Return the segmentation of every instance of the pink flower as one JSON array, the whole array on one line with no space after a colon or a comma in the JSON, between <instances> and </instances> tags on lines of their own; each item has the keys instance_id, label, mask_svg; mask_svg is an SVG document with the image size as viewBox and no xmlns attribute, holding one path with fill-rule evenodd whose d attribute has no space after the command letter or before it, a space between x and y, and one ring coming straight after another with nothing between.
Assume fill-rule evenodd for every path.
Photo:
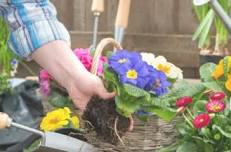
<instances>
[{"instance_id":1,"label":"pink flower","mask_svg":"<svg viewBox=\"0 0 231 152\"><path fill-rule=\"evenodd\" d=\"M84 49L82 48L78 48L74 50L75 55L76 55L81 62L88 71L90 71L91 70L93 58L91 56L89 48ZM107 58L105 57L101 57L99 63L98 69L97 70L97 74L100 75L103 73L103 65L106 61L107 63Z\"/></svg>"},{"instance_id":2,"label":"pink flower","mask_svg":"<svg viewBox=\"0 0 231 152\"><path fill-rule=\"evenodd\" d=\"M41 80L40 83L40 91L43 95L48 96L49 96L50 92L50 85L49 80Z\"/></svg>"},{"instance_id":3,"label":"pink flower","mask_svg":"<svg viewBox=\"0 0 231 152\"><path fill-rule=\"evenodd\" d=\"M177 98L176 105L178 108L183 107L185 107L192 102L193 102L193 101L192 97L191 97L186 96L182 97L178 99Z\"/></svg>"},{"instance_id":4,"label":"pink flower","mask_svg":"<svg viewBox=\"0 0 231 152\"><path fill-rule=\"evenodd\" d=\"M210 97L209 96L210 100L223 100L225 97L225 93L223 92L217 92L213 93Z\"/></svg>"},{"instance_id":5,"label":"pink flower","mask_svg":"<svg viewBox=\"0 0 231 152\"><path fill-rule=\"evenodd\" d=\"M74 50L75 55L76 55L81 62L88 71L90 71L92 64L92 58L90 54L90 50L88 48L86 49L78 48Z\"/></svg>"},{"instance_id":6,"label":"pink flower","mask_svg":"<svg viewBox=\"0 0 231 152\"><path fill-rule=\"evenodd\" d=\"M47 71L44 69L43 69L39 72L39 76L40 80L49 80L51 77L48 72L49 71Z\"/></svg>"},{"instance_id":7,"label":"pink flower","mask_svg":"<svg viewBox=\"0 0 231 152\"><path fill-rule=\"evenodd\" d=\"M214 100L212 101L207 103L206 106L206 110L210 113L216 113L220 112L224 110L226 106L224 102L218 100Z\"/></svg>"},{"instance_id":8,"label":"pink flower","mask_svg":"<svg viewBox=\"0 0 231 152\"><path fill-rule=\"evenodd\" d=\"M204 113L205 114L201 114L196 117L193 122L195 128L200 129L204 127L208 126L211 120L210 116L209 115Z\"/></svg>"}]
</instances>

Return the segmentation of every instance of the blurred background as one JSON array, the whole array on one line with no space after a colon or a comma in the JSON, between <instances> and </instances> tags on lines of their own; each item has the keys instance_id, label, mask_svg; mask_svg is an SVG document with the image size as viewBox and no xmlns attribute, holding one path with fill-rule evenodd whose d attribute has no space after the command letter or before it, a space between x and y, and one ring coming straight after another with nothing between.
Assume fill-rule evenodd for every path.
<instances>
[{"instance_id":1,"label":"blurred background","mask_svg":"<svg viewBox=\"0 0 231 152\"><path fill-rule=\"evenodd\" d=\"M163 55L171 62L182 68L184 72L184 77L189 78L198 78L199 56L199 50L196 42L192 41L192 35L197 28L199 23L195 14L191 0L132 0L131 5L128 26L122 46L128 50L132 50L152 52L157 55ZM59 19L67 28L70 32L72 41L72 48L81 47L89 47L92 43L92 36L94 21L94 17L91 11L92 0L50 0L56 6ZM114 27L118 4L119 0L105 0L105 9L100 18L98 34L98 41L105 37L113 37ZM19 70L19 76L24 76L28 73L23 70ZM34 64L33 69L39 68Z\"/></svg>"}]
</instances>

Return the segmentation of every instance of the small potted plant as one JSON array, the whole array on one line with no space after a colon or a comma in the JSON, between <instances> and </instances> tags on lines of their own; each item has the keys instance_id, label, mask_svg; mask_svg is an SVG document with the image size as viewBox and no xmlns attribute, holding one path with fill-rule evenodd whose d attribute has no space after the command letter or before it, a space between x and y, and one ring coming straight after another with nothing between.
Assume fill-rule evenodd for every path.
<instances>
[{"instance_id":1,"label":"small potted plant","mask_svg":"<svg viewBox=\"0 0 231 152\"><path fill-rule=\"evenodd\" d=\"M119 141L123 142L121 137L125 135L128 131L132 130L133 122L132 116L136 115L140 115L148 117L154 114L167 121L171 121L175 116L177 112L169 103L171 96L168 96L168 92L170 91L177 80L183 78L182 71L173 64L168 62L163 56L154 57L154 55L150 53L139 53L139 52L123 50L119 44L114 40L110 38L107 38L102 40L96 49L93 57L91 57L90 49L75 49L74 52L78 58L91 73L100 75L105 85L108 90L116 92L116 97L108 101L104 101L96 97L92 98L83 114L82 118L90 123L94 128L98 135L103 138L103 140L114 144ZM61 107L67 104L62 102L67 100L54 100L58 96L52 97L52 89L50 90L53 80L46 71L43 70L40 74L41 91L48 95L48 100L54 105ZM116 52L107 51L106 56L101 56L104 49L104 47L109 44L116 48Z\"/></svg>"},{"instance_id":2,"label":"small potted plant","mask_svg":"<svg viewBox=\"0 0 231 152\"><path fill-rule=\"evenodd\" d=\"M228 49L227 47L229 36L228 30L227 29L221 20L215 13L212 8L207 4L205 4L201 6L193 6L197 17L200 23L200 24L197 29L193 36L193 40L198 40L198 47L200 50L200 65L201 65L207 62L211 62L218 63L220 59L221 59L225 56L230 54ZM231 6L229 1L225 0L221 0L219 1L221 5L227 13L230 11ZM215 41L212 41L213 30L213 26L215 29Z\"/></svg>"}]
</instances>

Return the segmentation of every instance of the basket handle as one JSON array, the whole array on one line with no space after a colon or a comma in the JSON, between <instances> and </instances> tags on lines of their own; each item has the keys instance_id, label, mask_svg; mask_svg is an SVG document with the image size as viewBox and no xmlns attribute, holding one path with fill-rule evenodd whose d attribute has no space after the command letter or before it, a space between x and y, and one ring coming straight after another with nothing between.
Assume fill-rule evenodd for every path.
<instances>
[{"instance_id":1,"label":"basket handle","mask_svg":"<svg viewBox=\"0 0 231 152\"><path fill-rule=\"evenodd\" d=\"M100 59L100 58L105 47L110 44L115 48L118 50L121 50L122 48L120 44L112 38L104 38L104 40L103 38L97 46L94 54L91 70L91 73L95 75L97 75L97 71Z\"/></svg>"}]
</instances>

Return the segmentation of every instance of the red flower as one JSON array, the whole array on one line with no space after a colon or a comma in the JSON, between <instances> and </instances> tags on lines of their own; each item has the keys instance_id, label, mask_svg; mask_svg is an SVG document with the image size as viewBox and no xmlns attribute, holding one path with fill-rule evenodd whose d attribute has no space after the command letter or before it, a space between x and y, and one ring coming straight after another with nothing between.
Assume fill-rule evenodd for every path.
<instances>
[{"instance_id":1,"label":"red flower","mask_svg":"<svg viewBox=\"0 0 231 152\"><path fill-rule=\"evenodd\" d=\"M211 120L210 116L207 114L202 114L198 115L194 120L193 123L195 128L200 129L204 127L208 126Z\"/></svg>"},{"instance_id":2,"label":"red flower","mask_svg":"<svg viewBox=\"0 0 231 152\"><path fill-rule=\"evenodd\" d=\"M212 100L223 100L225 97L225 93L223 92L217 92L213 93L210 97L209 96L210 100L214 101Z\"/></svg>"},{"instance_id":3,"label":"red flower","mask_svg":"<svg viewBox=\"0 0 231 152\"><path fill-rule=\"evenodd\" d=\"M191 97L185 96L186 97L182 97L178 99L177 98L176 105L176 106L180 108L180 107L184 107L191 103L193 101Z\"/></svg>"},{"instance_id":4,"label":"red flower","mask_svg":"<svg viewBox=\"0 0 231 152\"><path fill-rule=\"evenodd\" d=\"M215 113L220 112L224 110L226 106L224 102L218 100L214 100L212 101L207 103L206 106L206 110L210 113Z\"/></svg>"}]
</instances>

